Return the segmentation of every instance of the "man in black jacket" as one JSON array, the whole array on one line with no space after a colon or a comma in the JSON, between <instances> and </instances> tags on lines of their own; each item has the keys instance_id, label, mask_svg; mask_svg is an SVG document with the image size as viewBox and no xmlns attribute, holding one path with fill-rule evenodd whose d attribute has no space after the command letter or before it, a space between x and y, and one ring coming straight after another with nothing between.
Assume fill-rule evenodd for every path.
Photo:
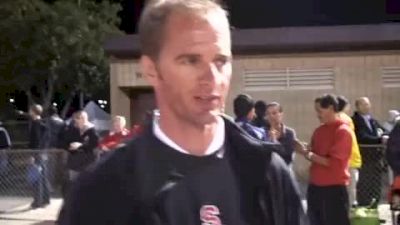
<instances>
[{"instance_id":1,"label":"man in black jacket","mask_svg":"<svg viewBox=\"0 0 400 225\"><path fill-rule=\"evenodd\" d=\"M73 124L64 135L65 140L64 143L64 147L69 153L67 162L67 166L69 175L69 180L71 181L75 180L82 171L86 169L89 165L95 161L96 157L95 153L95 149L98 144L98 136L95 130L94 124L89 122L87 113L84 111L78 111L73 114Z\"/></svg>"},{"instance_id":2,"label":"man in black jacket","mask_svg":"<svg viewBox=\"0 0 400 225\"><path fill-rule=\"evenodd\" d=\"M229 25L226 13L218 4L208 0L172 0L170 1L152 1L143 11L139 27L142 52L141 64L143 73L154 88L156 96L159 113L144 130L124 147L116 151L107 159L80 177L67 200L58 223L62 225L126 225L130 224L151 225L219 225L223 224L236 225L296 225L305 223L304 214L293 178L282 159L271 151L279 147L250 138L230 120L219 115L228 91L231 75L231 44Z\"/></svg>"},{"instance_id":3,"label":"man in black jacket","mask_svg":"<svg viewBox=\"0 0 400 225\"><path fill-rule=\"evenodd\" d=\"M359 205L369 205L373 199L380 199L382 184L382 175L383 167L382 169L383 152L381 148L360 146L360 151L363 162L362 168L360 170L360 175L358 185L357 196ZM370 100L366 97L362 97L357 99L355 104L356 110L352 118L355 126L355 132L359 145L381 144L385 142L387 136L381 136L377 130L382 128L378 121L371 116L371 105Z\"/></svg>"},{"instance_id":4,"label":"man in black jacket","mask_svg":"<svg viewBox=\"0 0 400 225\"><path fill-rule=\"evenodd\" d=\"M31 171L36 171L34 176L31 175L30 180L30 184L32 189L33 195L33 201L30 206L33 208L43 207L50 203L50 188L48 178L48 173L47 162L48 158L47 154L43 151L45 138L46 128L45 124L41 117L43 110L41 105L35 104L30 106L29 111L30 120L29 129L29 148L36 151L32 158L31 165L28 166Z\"/></svg>"}]
</instances>

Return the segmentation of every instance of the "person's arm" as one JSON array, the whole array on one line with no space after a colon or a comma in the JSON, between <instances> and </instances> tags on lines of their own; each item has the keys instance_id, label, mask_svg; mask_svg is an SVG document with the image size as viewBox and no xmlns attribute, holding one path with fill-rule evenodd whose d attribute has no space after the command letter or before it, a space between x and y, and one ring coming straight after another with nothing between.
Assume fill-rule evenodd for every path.
<instances>
[{"instance_id":1,"label":"person's arm","mask_svg":"<svg viewBox=\"0 0 400 225\"><path fill-rule=\"evenodd\" d=\"M366 127L365 122L364 122L362 117L356 118L354 116L353 120L355 128L355 132L358 142L364 144L380 144L382 140L381 139L380 137L373 135L369 134L367 131L368 127Z\"/></svg>"},{"instance_id":2,"label":"person's arm","mask_svg":"<svg viewBox=\"0 0 400 225\"><path fill-rule=\"evenodd\" d=\"M5 128L0 128L0 135L1 139L0 141L1 145L0 143L0 148L10 148L12 144L11 141L9 134Z\"/></svg>"},{"instance_id":3,"label":"person's arm","mask_svg":"<svg viewBox=\"0 0 400 225\"><path fill-rule=\"evenodd\" d=\"M79 146L79 150L88 151L93 151L98 145L99 138L94 128L90 128L90 129L86 131L87 133L88 140L84 141L80 147Z\"/></svg>"},{"instance_id":4,"label":"person's arm","mask_svg":"<svg viewBox=\"0 0 400 225\"><path fill-rule=\"evenodd\" d=\"M314 162L325 166L329 166L329 158L327 157L322 156L318 155L311 151L312 146L311 148L310 146L308 150L308 148L304 146L304 144L297 140L298 139L294 140L294 147L295 151L296 151L302 155L307 159L312 162Z\"/></svg>"},{"instance_id":5,"label":"person's arm","mask_svg":"<svg viewBox=\"0 0 400 225\"><path fill-rule=\"evenodd\" d=\"M126 175L124 172L124 166L128 160L125 156L120 157L116 160L110 159L91 168L80 175L77 181L72 184L73 185L63 205L56 224L63 225L106 225L129 224L133 224L129 217L133 212L131 199L126 194L126 190L121 188L126 185L123 181Z\"/></svg>"},{"instance_id":6,"label":"person's arm","mask_svg":"<svg viewBox=\"0 0 400 225\"><path fill-rule=\"evenodd\" d=\"M332 161L342 161L348 159L349 155L351 154L352 142L351 134L349 128L340 127L335 133L335 142L331 149L330 148L329 152L327 156L321 156L314 153L307 153L310 154L306 156L309 160L315 163L328 167L331 165Z\"/></svg>"},{"instance_id":7,"label":"person's arm","mask_svg":"<svg viewBox=\"0 0 400 225\"><path fill-rule=\"evenodd\" d=\"M100 140L98 145L100 149L105 151L110 149L109 144L110 146L110 142L112 142L112 136L110 132L109 134L104 137L101 139Z\"/></svg>"},{"instance_id":8,"label":"person's arm","mask_svg":"<svg viewBox=\"0 0 400 225\"><path fill-rule=\"evenodd\" d=\"M282 156L286 163L290 163L291 162L293 158L293 154L295 150L294 147L294 142L296 139L296 135L294 130L289 128L288 127L284 133L285 134L281 134L281 137L277 140L283 145L284 151Z\"/></svg>"},{"instance_id":9,"label":"person's arm","mask_svg":"<svg viewBox=\"0 0 400 225\"><path fill-rule=\"evenodd\" d=\"M280 157L273 153L271 157L270 165L268 169L269 185L268 184L269 193L271 200L264 204L272 204L271 208L273 213L274 219L275 224L286 225L309 225L305 210L302 205L298 187L297 183L292 172L286 165Z\"/></svg>"},{"instance_id":10,"label":"person's arm","mask_svg":"<svg viewBox=\"0 0 400 225\"><path fill-rule=\"evenodd\" d=\"M332 160L337 160L337 159L341 160L347 157L348 152L346 149L351 151L352 140L351 136L350 131L344 128L340 128L334 135L336 136L335 139L336 141L334 145L330 150L328 156L322 156L312 152L312 146L308 149L299 141L295 139L295 150L306 157L306 158L312 162L328 167L330 166Z\"/></svg>"},{"instance_id":11,"label":"person's arm","mask_svg":"<svg viewBox=\"0 0 400 225\"><path fill-rule=\"evenodd\" d=\"M388 163L394 172L396 174L400 174L400 151L399 153L400 147L400 124L398 121L395 126L391 132L387 143L387 148L385 152Z\"/></svg>"}]
</instances>

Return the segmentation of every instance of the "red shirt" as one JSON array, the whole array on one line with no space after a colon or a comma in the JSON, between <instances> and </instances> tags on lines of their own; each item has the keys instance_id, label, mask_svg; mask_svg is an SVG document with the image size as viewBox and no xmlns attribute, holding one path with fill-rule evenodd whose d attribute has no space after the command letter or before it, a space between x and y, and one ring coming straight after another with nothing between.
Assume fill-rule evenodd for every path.
<instances>
[{"instance_id":1,"label":"red shirt","mask_svg":"<svg viewBox=\"0 0 400 225\"><path fill-rule=\"evenodd\" d=\"M111 132L110 134L106 136L100 141L99 146L101 149L105 148L107 148L103 150L106 151L111 150L117 147L121 142L125 140L131 136L131 132L127 129L125 129L121 132L115 133Z\"/></svg>"},{"instance_id":2,"label":"red shirt","mask_svg":"<svg viewBox=\"0 0 400 225\"><path fill-rule=\"evenodd\" d=\"M312 152L320 156L329 158L329 166L326 166L313 162L310 169L310 183L318 186L341 185L348 185L350 177L348 170L349 161L352 147L352 141L350 128L341 120L335 120L337 121L322 125L316 129L312 137Z\"/></svg>"}]
</instances>

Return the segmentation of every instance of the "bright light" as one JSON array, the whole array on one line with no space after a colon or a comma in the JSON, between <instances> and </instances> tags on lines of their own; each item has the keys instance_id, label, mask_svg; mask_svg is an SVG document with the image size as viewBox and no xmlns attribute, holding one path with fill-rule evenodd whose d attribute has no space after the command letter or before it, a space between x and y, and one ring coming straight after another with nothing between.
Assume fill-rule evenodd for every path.
<instances>
[{"instance_id":1,"label":"bright light","mask_svg":"<svg viewBox=\"0 0 400 225\"><path fill-rule=\"evenodd\" d=\"M104 105L100 105L100 107L104 109L106 107Z\"/></svg>"},{"instance_id":2,"label":"bright light","mask_svg":"<svg viewBox=\"0 0 400 225\"><path fill-rule=\"evenodd\" d=\"M105 100L103 100L103 103L106 105L109 103Z\"/></svg>"},{"instance_id":3,"label":"bright light","mask_svg":"<svg viewBox=\"0 0 400 225\"><path fill-rule=\"evenodd\" d=\"M14 103L15 101L15 99L11 98L9 100L10 103Z\"/></svg>"},{"instance_id":4,"label":"bright light","mask_svg":"<svg viewBox=\"0 0 400 225\"><path fill-rule=\"evenodd\" d=\"M98 100L98 104L103 104L103 100Z\"/></svg>"},{"instance_id":5,"label":"bright light","mask_svg":"<svg viewBox=\"0 0 400 225\"><path fill-rule=\"evenodd\" d=\"M58 104L54 102L51 104L56 107L57 107Z\"/></svg>"}]
</instances>

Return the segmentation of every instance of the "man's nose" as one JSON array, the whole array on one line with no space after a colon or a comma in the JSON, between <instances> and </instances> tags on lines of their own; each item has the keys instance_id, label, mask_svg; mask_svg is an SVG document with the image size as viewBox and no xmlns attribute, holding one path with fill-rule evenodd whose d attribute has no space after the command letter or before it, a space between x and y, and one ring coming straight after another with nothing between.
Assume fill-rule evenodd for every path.
<instances>
[{"instance_id":1,"label":"man's nose","mask_svg":"<svg viewBox=\"0 0 400 225\"><path fill-rule=\"evenodd\" d=\"M220 77L220 72L217 67L214 63L207 63L205 66L204 71L202 74L201 78L200 78L202 82L207 83L217 83L218 81L219 75Z\"/></svg>"}]
</instances>

